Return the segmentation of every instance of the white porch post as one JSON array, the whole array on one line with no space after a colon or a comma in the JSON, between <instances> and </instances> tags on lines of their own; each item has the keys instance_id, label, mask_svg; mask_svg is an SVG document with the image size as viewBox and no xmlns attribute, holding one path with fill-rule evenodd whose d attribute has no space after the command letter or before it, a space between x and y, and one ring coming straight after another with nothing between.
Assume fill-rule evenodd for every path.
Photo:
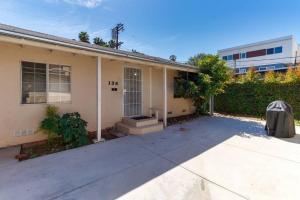
<instances>
[{"instance_id":1,"label":"white porch post","mask_svg":"<svg viewBox=\"0 0 300 200\"><path fill-rule=\"evenodd\" d=\"M152 109L153 105L152 100L152 67L149 67L149 100L150 114L152 118Z\"/></svg>"},{"instance_id":2,"label":"white porch post","mask_svg":"<svg viewBox=\"0 0 300 200\"><path fill-rule=\"evenodd\" d=\"M165 66L163 69L163 122L165 127L167 127L167 106L168 108L167 101L167 69Z\"/></svg>"},{"instance_id":3,"label":"white porch post","mask_svg":"<svg viewBox=\"0 0 300 200\"><path fill-rule=\"evenodd\" d=\"M98 142L102 141L101 134L101 128L102 130L101 122L102 118L101 117L101 104L102 106L101 99L101 90L102 84L101 86L102 77L101 79L102 73L102 66L101 62L102 60L100 56L98 56L97 59L97 142Z\"/></svg>"}]
</instances>

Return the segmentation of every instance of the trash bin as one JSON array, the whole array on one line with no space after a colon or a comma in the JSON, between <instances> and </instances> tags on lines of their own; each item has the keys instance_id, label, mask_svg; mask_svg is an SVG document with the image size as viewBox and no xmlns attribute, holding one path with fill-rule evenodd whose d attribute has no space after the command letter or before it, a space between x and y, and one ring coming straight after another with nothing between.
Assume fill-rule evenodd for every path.
<instances>
[{"instance_id":1,"label":"trash bin","mask_svg":"<svg viewBox=\"0 0 300 200\"><path fill-rule=\"evenodd\" d=\"M266 128L265 126L268 135L280 138L287 138L294 137L295 133L295 129L294 118L292 108L290 105L283 101L275 101L271 103L267 106L266 113Z\"/></svg>"}]
</instances>

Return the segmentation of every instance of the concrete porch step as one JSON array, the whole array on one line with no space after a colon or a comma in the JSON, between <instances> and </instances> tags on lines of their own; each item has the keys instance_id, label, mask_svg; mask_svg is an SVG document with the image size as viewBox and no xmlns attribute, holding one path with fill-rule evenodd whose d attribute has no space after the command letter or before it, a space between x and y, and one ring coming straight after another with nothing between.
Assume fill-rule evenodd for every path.
<instances>
[{"instance_id":1,"label":"concrete porch step","mask_svg":"<svg viewBox=\"0 0 300 200\"><path fill-rule=\"evenodd\" d=\"M133 127L142 127L151 125L155 125L158 124L158 119L156 118L151 118L139 120L135 120L130 118L126 118L126 117L122 119L122 123Z\"/></svg>"},{"instance_id":2,"label":"concrete porch step","mask_svg":"<svg viewBox=\"0 0 300 200\"><path fill-rule=\"evenodd\" d=\"M163 123L160 122L156 124L148 125L140 127L137 127L131 126L122 122L118 122L120 123L117 123L117 130L118 130L125 133L129 134L138 135L142 135L148 133L162 131L164 128Z\"/></svg>"}]
</instances>

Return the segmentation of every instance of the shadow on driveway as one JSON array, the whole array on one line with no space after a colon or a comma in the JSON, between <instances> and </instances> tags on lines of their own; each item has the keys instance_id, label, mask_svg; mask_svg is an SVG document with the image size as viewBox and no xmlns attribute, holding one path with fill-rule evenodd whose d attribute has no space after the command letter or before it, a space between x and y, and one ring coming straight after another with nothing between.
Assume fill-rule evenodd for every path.
<instances>
[{"instance_id":1,"label":"shadow on driveway","mask_svg":"<svg viewBox=\"0 0 300 200\"><path fill-rule=\"evenodd\" d=\"M202 158L206 151L209 155L211 149L223 143L233 137L237 137L243 140L257 138L269 139L265 134L264 127L262 123L221 116L215 117L203 117L184 124L170 126L162 132L138 136L130 136L102 143L71 150L34 159L3 167L0 167L0 193L1 199L114 199L118 198L129 199L212 199L222 196L226 199L247 199L249 194L229 185L223 184L223 180L218 181L192 168L194 167L209 170L212 166L205 166L207 162L193 164L191 168L187 164L196 157Z\"/></svg>"}]
</instances>

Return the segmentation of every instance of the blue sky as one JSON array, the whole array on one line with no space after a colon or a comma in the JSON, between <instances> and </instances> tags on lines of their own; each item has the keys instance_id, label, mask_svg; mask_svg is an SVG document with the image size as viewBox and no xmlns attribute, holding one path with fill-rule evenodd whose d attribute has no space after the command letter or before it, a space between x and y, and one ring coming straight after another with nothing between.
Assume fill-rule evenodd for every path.
<instances>
[{"instance_id":1,"label":"blue sky","mask_svg":"<svg viewBox=\"0 0 300 200\"><path fill-rule=\"evenodd\" d=\"M92 37L97 36L110 40L110 29L116 24L120 22L124 23L126 29L120 38L124 42L123 49L128 50L134 49L152 55L167 58L172 54L176 55L179 61L185 61L191 56L197 53L216 53L217 50L237 45L294 34L300 41L300 0L253 0L249 1L235 0L228 0L224 1L218 0L143 0L26 0L2 0L0 4L0 22L20 27L74 39L80 31L87 31Z\"/></svg>"}]
</instances>

